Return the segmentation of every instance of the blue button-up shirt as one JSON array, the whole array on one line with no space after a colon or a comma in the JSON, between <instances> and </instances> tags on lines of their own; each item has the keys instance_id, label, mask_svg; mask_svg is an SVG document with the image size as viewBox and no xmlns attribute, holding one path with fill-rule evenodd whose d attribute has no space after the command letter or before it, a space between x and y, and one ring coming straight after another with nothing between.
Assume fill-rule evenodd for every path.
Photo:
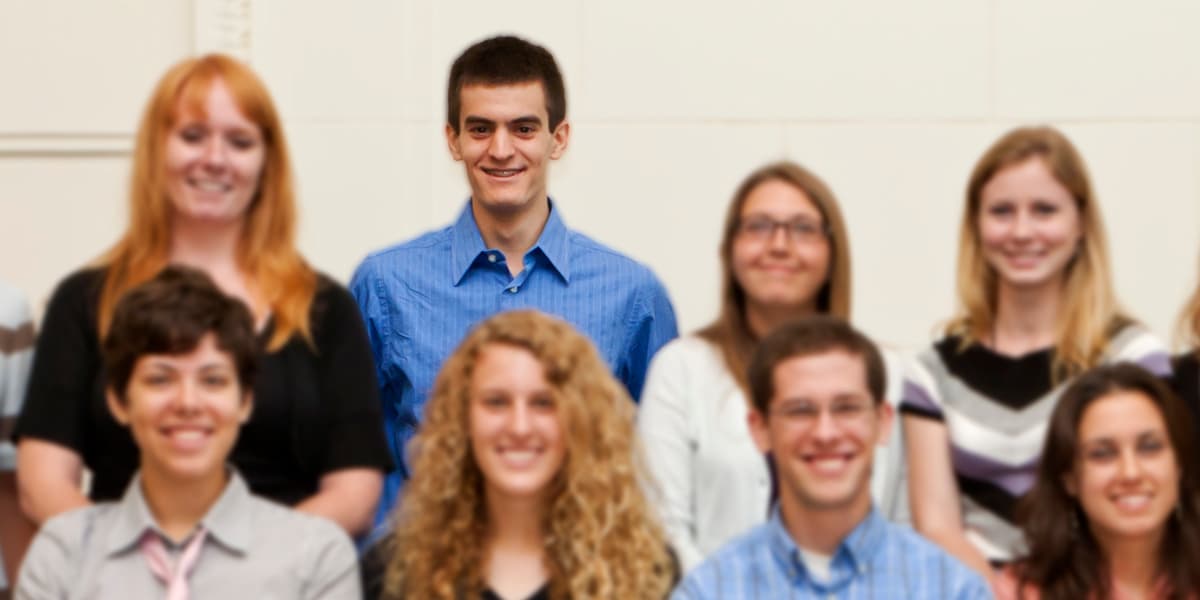
<instances>
[{"instance_id":1,"label":"blue button-up shirt","mask_svg":"<svg viewBox=\"0 0 1200 600\"><path fill-rule=\"evenodd\" d=\"M655 351L677 336L676 318L665 288L648 268L566 227L554 203L538 241L524 254L522 271L513 278L502 251L486 248L469 203L454 224L370 255L357 270L349 286L364 316L382 390L383 412L391 450L398 469L387 477L376 524L381 523L396 501L408 473L403 451L417 426L439 368L473 325L493 314L512 309L535 309L560 317L587 335L635 399L640 393L648 364Z\"/></svg>"},{"instance_id":2,"label":"blue button-up shirt","mask_svg":"<svg viewBox=\"0 0 1200 600\"><path fill-rule=\"evenodd\" d=\"M982 578L932 543L908 528L887 522L875 508L843 541L832 558L829 582L817 581L810 575L795 543L786 529L777 507L768 521L729 543L691 572L674 591L672 600L716 599L731 600L776 600L798 598L857 600L992 599L990 591Z\"/></svg>"}]
</instances>

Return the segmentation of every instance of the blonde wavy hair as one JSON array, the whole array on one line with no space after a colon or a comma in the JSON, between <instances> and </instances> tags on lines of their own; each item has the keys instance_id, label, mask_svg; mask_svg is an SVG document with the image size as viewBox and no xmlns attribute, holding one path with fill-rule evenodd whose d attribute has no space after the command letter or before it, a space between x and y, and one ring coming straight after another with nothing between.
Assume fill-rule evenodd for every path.
<instances>
[{"instance_id":1,"label":"blonde wavy hair","mask_svg":"<svg viewBox=\"0 0 1200 600\"><path fill-rule=\"evenodd\" d=\"M997 316L998 275L984 257L978 227L982 189L999 170L1033 159L1041 160L1057 180L1071 193L1078 209L1082 232L1077 252L1067 265L1057 327L1053 373L1056 380L1068 378L1098 364L1114 334L1131 321L1120 309L1112 286L1105 229L1084 162L1076 149L1064 135L1051 126L1017 128L1008 132L993 144L977 162L968 182L965 208L961 222L957 274L958 313L946 327L946 334L962 336L962 348L992 335Z\"/></svg>"},{"instance_id":2,"label":"blonde wavy hair","mask_svg":"<svg viewBox=\"0 0 1200 600\"><path fill-rule=\"evenodd\" d=\"M534 311L515 311L494 316L477 326L446 361L437 378L420 430L409 446L414 468L395 516L392 556L385 577L385 596L428 599L477 598L485 586L481 569L486 559L483 550L488 528L483 476L473 457L469 431L469 400L473 370L483 349L496 343L526 349L543 365L545 377L552 390L567 446L565 462L552 482L546 513L542 515L545 557L551 598L594 599L665 598L676 579L676 568L663 531L643 494L645 471L633 427L634 405L624 388L614 379L590 342L566 323Z\"/></svg>"},{"instance_id":3,"label":"blonde wavy hair","mask_svg":"<svg viewBox=\"0 0 1200 600\"><path fill-rule=\"evenodd\" d=\"M108 331L116 302L124 292L152 278L167 264L172 232L172 204L167 193L166 147L168 137L183 114L205 114L205 100L214 80L224 82L242 113L260 128L265 146L265 159L257 193L246 213L243 234L237 249L238 266L251 281L272 315L274 331L268 347L276 350L297 332L311 342L309 313L317 285L316 274L297 251L295 240L297 212L292 169L281 121L265 85L246 65L226 55L210 54L181 61L166 72L156 86L144 110L136 140L129 189L129 222L121 239L97 261L107 271L99 305L99 327L102 338Z\"/></svg>"},{"instance_id":4,"label":"blonde wavy hair","mask_svg":"<svg viewBox=\"0 0 1200 600\"><path fill-rule=\"evenodd\" d=\"M698 335L720 348L727 369L745 390L749 388L746 373L757 340L746 319L746 295L734 272L732 255L741 222L742 212L749 195L759 186L769 181L781 181L794 187L806 195L821 214L830 251L828 277L817 292L815 302L817 312L849 320L851 305L851 260L847 229L836 197L830 188L814 173L793 161L780 161L762 166L751 173L739 184L727 209L719 251L722 285L720 314L714 321L699 331Z\"/></svg>"}]
</instances>

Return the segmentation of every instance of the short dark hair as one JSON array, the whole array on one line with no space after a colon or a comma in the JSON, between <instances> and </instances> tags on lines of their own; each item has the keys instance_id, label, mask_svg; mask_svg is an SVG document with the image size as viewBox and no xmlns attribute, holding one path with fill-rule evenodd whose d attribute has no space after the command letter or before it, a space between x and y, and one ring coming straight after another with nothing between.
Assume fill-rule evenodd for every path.
<instances>
[{"instance_id":1,"label":"short dark hair","mask_svg":"<svg viewBox=\"0 0 1200 600\"><path fill-rule=\"evenodd\" d=\"M463 87L474 84L499 85L539 82L543 86L550 131L554 130L565 118L567 106L563 78L553 55L543 47L520 38L506 35L489 38L471 45L454 61L449 74L447 94L447 122L457 135L460 130L461 95Z\"/></svg>"},{"instance_id":2,"label":"short dark hair","mask_svg":"<svg viewBox=\"0 0 1200 600\"><path fill-rule=\"evenodd\" d=\"M886 383L886 373L881 353L871 340L842 319L828 315L814 315L790 321L776 328L760 342L753 355L748 370L748 379L753 407L761 414L767 415L770 401L774 394L774 371L778 365L789 359L834 351L842 351L861 358L865 367L867 387L875 404L879 405L883 400Z\"/></svg>"},{"instance_id":3,"label":"short dark hair","mask_svg":"<svg viewBox=\"0 0 1200 600\"><path fill-rule=\"evenodd\" d=\"M111 388L122 402L135 365L141 357L151 354L183 354L194 350L206 334L214 334L218 348L232 357L242 391L250 391L257 371L260 345L255 334L253 318L244 303L222 293L204 272L188 267L168 266L151 279L129 290L117 301L111 326L103 342L103 354L105 373Z\"/></svg>"}]
</instances>

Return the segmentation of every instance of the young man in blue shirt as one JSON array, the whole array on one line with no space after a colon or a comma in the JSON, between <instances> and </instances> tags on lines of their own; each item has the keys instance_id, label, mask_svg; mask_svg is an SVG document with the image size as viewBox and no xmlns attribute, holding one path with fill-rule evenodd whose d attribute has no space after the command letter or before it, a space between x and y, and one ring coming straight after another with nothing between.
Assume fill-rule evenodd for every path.
<instances>
[{"instance_id":1,"label":"young man in blue shirt","mask_svg":"<svg viewBox=\"0 0 1200 600\"><path fill-rule=\"evenodd\" d=\"M357 269L350 286L366 321L381 385L384 417L397 470L388 476L376 522L381 523L395 503L408 473L404 447L416 429L436 374L444 360L474 324L494 313L521 308L535 309L561 317L587 335L635 399L640 392L650 357L677 334L675 315L664 287L648 268L568 228L546 191L548 166L566 151L570 135L563 78L550 52L516 37L502 36L480 41L464 51L452 66L448 83L445 134L451 156L464 165L472 196L454 224L370 255Z\"/></svg>"},{"instance_id":2,"label":"young man in blue shirt","mask_svg":"<svg viewBox=\"0 0 1200 600\"><path fill-rule=\"evenodd\" d=\"M759 448L773 458L778 482L778 504L771 509L769 520L730 543L690 573L674 592L673 600L714 598L767 599L783 598L898 599L986 599L992 597L983 578L910 529L887 522L871 502L870 477L875 445L886 443L894 410L883 398L886 372L879 351L871 341L840 319L820 315L783 325L763 340L750 363L749 378L753 406L748 416L751 432Z\"/></svg>"}]
</instances>

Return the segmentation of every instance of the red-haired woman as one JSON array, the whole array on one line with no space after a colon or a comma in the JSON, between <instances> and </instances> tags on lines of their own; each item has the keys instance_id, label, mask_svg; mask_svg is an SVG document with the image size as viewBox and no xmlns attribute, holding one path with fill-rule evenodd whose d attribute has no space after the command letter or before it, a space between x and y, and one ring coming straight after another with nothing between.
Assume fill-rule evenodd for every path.
<instances>
[{"instance_id":1,"label":"red-haired woman","mask_svg":"<svg viewBox=\"0 0 1200 600\"><path fill-rule=\"evenodd\" d=\"M333 520L353 534L367 529L390 461L384 438L369 347L354 301L342 287L310 268L295 246L296 203L288 153L279 117L265 86L248 67L226 56L209 55L180 62L163 76L149 100L137 135L129 194L129 223L123 236L99 261L62 281L51 299L38 343L28 397L16 429L19 440L18 478L22 507L36 523L87 502L119 498L137 467L137 450L127 431L115 422L105 407L99 341L110 327L115 304L125 291L151 278L170 263L204 270L223 291L250 306L266 354L253 389L255 408L230 458L255 493ZM79 487L84 466L94 473L89 497Z\"/></svg>"}]
</instances>

